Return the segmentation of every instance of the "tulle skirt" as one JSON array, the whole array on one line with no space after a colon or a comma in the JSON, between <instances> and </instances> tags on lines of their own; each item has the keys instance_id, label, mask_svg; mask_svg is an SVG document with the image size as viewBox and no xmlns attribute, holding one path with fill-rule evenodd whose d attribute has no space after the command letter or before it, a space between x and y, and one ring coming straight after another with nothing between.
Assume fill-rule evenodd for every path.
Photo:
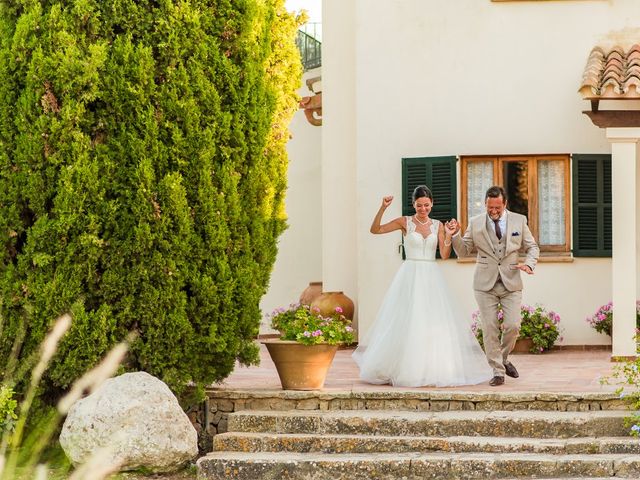
<instances>
[{"instance_id":1,"label":"tulle skirt","mask_svg":"<svg viewBox=\"0 0 640 480\"><path fill-rule=\"evenodd\" d=\"M453 386L477 384L492 379L493 373L479 344L472 332L470 315L463 315L448 288L438 265L435 261L406 260L400 267L383 301L373 325L352 356L360 368L360 378L368 383L410 387L425 386Z\"/></svg>"}]
</instances>

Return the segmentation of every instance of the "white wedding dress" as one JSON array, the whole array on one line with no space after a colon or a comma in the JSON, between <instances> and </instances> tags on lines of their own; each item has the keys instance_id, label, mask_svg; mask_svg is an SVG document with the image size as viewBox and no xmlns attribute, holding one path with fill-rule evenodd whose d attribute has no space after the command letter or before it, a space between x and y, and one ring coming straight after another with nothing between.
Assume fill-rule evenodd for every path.
<instances>
[{"instance_id":1,"label":"white wedding dress","mask_svg":"<svg viewBox=\"0 0 640 480\"><path fill-rule=\"evenodd\" d=\"M430 234L425 238L415 230L416 226L411 217L406 217L407 233L404 239L406 258L394 278L385 296L373 326L353 354L354 359L360 368L360 378L368 383L410 387L425 386L452 386L477 384L492 379L493 373L479 344L472 332L470 315L463 315L449 290L435 258L438 236L439 221L433 219Z\"/></svg>"}]
</instances>

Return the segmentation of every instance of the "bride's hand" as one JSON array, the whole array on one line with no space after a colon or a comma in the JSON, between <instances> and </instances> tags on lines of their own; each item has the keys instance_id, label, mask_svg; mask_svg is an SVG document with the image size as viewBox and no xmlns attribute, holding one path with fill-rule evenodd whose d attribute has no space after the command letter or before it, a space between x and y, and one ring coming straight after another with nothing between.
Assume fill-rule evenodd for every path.
<instances>
[{"instance_id":1,"label":"bride's hand","mask_svg":"<svg viewBox=\"0 0 640 480\"><path fill-rule=\"evenodd\" d=\"M384 196L382 200L382 208L386 208L385 209L391 204L394 197L392 196Z\"/></svg>"},{"instance_id":2,"label":"bride's hand","mask_svg":"<svg viewBox=\"0 0 640 480\"><path fill-rule=\"evenodd\" d=\"M457 222L455 219L451 219L450 221L445 223L444 225L445 231L448 235L453 236L457 232L459 227Z\"/></svg>"}]
</instances>

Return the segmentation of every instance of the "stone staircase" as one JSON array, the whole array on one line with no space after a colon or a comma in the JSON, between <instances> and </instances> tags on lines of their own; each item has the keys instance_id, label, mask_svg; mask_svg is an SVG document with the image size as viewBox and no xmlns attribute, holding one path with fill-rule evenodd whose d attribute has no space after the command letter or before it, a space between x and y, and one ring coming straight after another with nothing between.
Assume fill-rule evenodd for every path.
<instances>
[{"instance_id":1,"label":"stone staircase","mask_svg":"<svg viewBox=\"0 0 640 480\"><path fill-rule=\"evenodd\" d=\"M385 391L329 394L306 392L263 392L254 397L246 392L221 392L209 396L217 413L219 404L232 406L233 411L225 413L225 433L220 430L213 438L213 451L198 460L198 479L349 479L396 478L419 479L612 478L640 478L640 440L630 436L623 419L630 413L614 394L518 394L444 392L399 392Z\"/></svg>"}]
</instances>

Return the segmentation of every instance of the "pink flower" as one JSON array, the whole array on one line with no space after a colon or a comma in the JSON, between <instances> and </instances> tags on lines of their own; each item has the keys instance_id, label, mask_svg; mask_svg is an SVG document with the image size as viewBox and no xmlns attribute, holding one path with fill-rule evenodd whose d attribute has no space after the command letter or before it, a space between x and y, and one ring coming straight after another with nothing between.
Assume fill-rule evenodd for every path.
<instances>
[{"instance_id":1,"label":"pink flower","mask_svg":"<svg viewBox=\"0 0 640 480\"><path fill-rule=\"evenodd\" d=\"M304 331L303 334L303 336L307 337L311 337L312 336L311 332L307 331Z\"/></svg>"},{"instance_id":2,"label":"pink flower","mask_svg":"<svg viewBox=\"0 0 640 480\"><path fill-rule=\"evenodd\" d=\"M343 313L343 309L339 306L338 306L336 307L335 308L335 312L338 313Z\"/></svg>"},{"instance_id":3,"label":"pink flower","mask_svg":"<svg viewBox=\"0 0 640 480\"><path fill-rule=\"evenodd\" d=\"M311 334L313 337L317 337L322 335L322 331L321 330L317 330L315 331Z\"/></svg>"},{"instance_id":4,"label":"pink flower","mask_svg":"<svg viewBox=\"0 0 640 480\"><path fill-rule=\"evenodd\" d=\"M349 326L346 326L345 329L347 332L352 332L353 330L353 328Z\"/></svg>"},{"instance_id":5,"label":"pink flower","mask_svg":"<svg viewBox=\"0 0 640 480\"><path fill-rule=\"evenodd\" d=\"M314 306L313 308L312 306L312 311L316 313L319 313L320 312L320 308L316 306Z\"/></svg>"}]
</instances>

